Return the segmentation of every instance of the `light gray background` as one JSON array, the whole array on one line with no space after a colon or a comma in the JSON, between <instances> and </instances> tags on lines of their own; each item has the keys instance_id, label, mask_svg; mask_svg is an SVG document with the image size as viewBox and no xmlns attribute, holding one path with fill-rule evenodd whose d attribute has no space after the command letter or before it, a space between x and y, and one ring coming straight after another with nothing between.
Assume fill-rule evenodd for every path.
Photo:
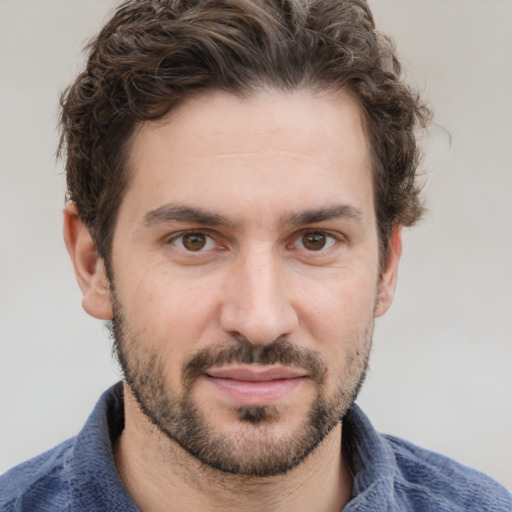
<instances>
[{"instance_id":1,"label":"light gray background","mask_svg":"<svg viewBox=\"0 0 512 512\"><path fill-rule=\"evenodd\" d=\"M436 126L425 137L427 180L425 190L430 212L421 226L407 232L397 297L391 311L377 325L371 372L359 401L378 428L450 456L488 473L512 489L512 377L511 366L512 260L511 95L512 85L511 2L507 0L389 0L372 2L380 29L394 36L411 79L421 87L436 110ZM61 163L55 163L57 94L77 73L80 50L97 29L114 2L103 0L0 0L0 472L77 433L101 392L120 377L110 357L110 344L103 326L82 312L80 295L61 237L61 214L64 191Z\"/></svg>"}]
</instances>

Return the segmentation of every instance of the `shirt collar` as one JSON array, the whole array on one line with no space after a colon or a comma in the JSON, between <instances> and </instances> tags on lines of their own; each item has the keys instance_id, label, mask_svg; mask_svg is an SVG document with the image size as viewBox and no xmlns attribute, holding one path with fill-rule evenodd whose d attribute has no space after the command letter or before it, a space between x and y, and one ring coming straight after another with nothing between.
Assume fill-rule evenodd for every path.
<instances>
[{"instance_id":1,"label":"shirt collar","mask_svg":"<svg viewBox=\"0 0 512 512\"><path fill-rule=\"evenodd\" d=\"M395 455L391 447L385 438L375 430L368 418L357 405L354 403L343 419L343 449L354 478L353 487L353 498L344 511L349 510L359 502L370 502L377 498L382 510L387 510L386 506L396 505L393 489L398 470Z\"/></svg>"},{"instance_id":2,"label":"shirt collar","mask_svg":"<svg viewBox=\"0 0 512 512\"><path fill-rule=\"evenodd\" d=\"M113 452L113 443L124 429L124 407L122 383L118 383L102 395L81 431L76 438L69 464L69 474L72 497L72 510L76 512L103 510L130 512L137 512L138 509L122 483L116 469ZM343 450L354 478L353 487L353 499L344 510L348 510L359 501L378 497L381 505L394 503L393 494L393 483L396 476L397 466L394 454L390 446L383 437L374 429L369 420L355 403L343 418Z\"/></svg>"},{"instance_id":3,"label":"shirt collar","mask_svg":"<svg viewBox=\"0 0 512 512\"><path fill-rule=\"evenodd\" d=\"M72 502L72 511L77 512L107 510L115 512L137 512L138 509L122 483L116 469L113 453L113 442L119 435L124 427L124 411L122 383L118 383L103 394L92 412L83 428L76 438L70 463L69 471Z\"/></svg>"}]
</instances>

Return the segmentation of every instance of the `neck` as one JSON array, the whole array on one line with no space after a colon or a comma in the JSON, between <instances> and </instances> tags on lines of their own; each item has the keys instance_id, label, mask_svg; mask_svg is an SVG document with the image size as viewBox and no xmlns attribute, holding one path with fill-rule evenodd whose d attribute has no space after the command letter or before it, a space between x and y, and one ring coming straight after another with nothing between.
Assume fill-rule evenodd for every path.
<instances>
[{"instance_id":1,"label":"neck","mask_svg":"<svg viewBox=\"0 0 512 512\"><path fill-rule=\"evenodd\" d=\"M337 426L303 462L285 474L271 477L260 478L227 474L208 467L184 450L176 443L165 436L144 416L125 383L125 428L114 448L115 461L121 480L141 511L169 511L204 512L234 509L248 511L304 512L314 510L321 512L339 512L351 497L352 479L342 457L341 424Z\"/></svg>"}]
</instances>

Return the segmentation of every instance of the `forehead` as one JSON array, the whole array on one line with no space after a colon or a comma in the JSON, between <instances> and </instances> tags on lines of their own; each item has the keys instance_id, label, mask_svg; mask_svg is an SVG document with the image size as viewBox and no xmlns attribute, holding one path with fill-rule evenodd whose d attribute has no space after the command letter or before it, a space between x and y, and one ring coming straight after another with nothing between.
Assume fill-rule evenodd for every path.
<instances>
[{"instance_id":1,"label":"forehead","mask_svg":"<svg viewBox=\"0 0 512 512\"><path fill-rule=\"evenodd\" d=\"M344 90L333 94L315 94L305 91L286 92L271 90L244 97L218 92L211 92L185 102L163 120L143 123L132 138L128 156L130 183L119 214L129 214L135 221L150 210L170 203L198 206L232 216L251 208L255 211L265 208L280 216L299 210L344 202L372 203L372 181L368 148L362 125L362 117L356 101ZM354 204L360 210L362 204Z\"/></svg>"}]
</instances>

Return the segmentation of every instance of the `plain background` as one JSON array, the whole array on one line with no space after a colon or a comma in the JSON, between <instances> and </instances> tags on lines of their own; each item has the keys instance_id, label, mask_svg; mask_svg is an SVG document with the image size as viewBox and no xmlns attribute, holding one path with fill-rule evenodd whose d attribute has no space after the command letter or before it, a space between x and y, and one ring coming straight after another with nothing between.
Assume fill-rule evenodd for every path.
<instances>
[{"instance_id":1,"label":"plain background","mask_svg":"<svg viewBox=\"0 0 512 512\"><path fill-rule=\"evenodd\" d=\"M407 232L397 295L392 309L377 324L371 371L359 401L378 429L402 437L484 471L512 489L512 373L511 369L512 307L512 129L511 125L512 57L511 30L512 4L509 0L385 0L372 2L379 29L394 36L410 80L418 85L435 109L435 124L423 138L427 155L422 166L427 170L425 192L430 211L421 225ZM0 472L77 433L101 392L120 377L110 354L110 342L102 323L88 317L81 309L81 299L60 233L64 188L61 162L55 162L57 95L79 70L80 50L97 30L114 3L106 0L0 0Z\"/></svg>"}]
</instances>

